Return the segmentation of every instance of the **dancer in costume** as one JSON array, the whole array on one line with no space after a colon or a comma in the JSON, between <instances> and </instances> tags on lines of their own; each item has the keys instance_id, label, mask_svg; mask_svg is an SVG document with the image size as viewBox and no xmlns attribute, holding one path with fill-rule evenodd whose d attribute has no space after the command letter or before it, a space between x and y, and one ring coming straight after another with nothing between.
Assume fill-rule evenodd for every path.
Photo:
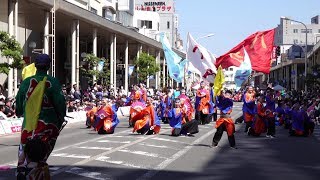
<instances>
[{"instance_id":1,"label":"dancer in costume","mask_svg":"<svg viewBox=\"0 0 320 180\"><path fill-rule=\"evenodd\" d=\"M57 139L64 123L64 118L66 114L66 102L59 81L54 77L47 75L47 71L49 70L51 61L50 57L46 54L40 54L35 59L35 66L37 70L35 75L27 78L22 82L16 97L16 115L19 117L23 116L24 117L18 154L17 179L50 179L50 176L48 166L46 162L50 154L53 150Z\"/></svg>"},{"instance_id":2,"label":"dancer in costume","mask_svg":"<svg viewBox=\"0 0 320 180\"><path fill-rule=\"evenodd\" d=\"M263 104L265 102L265 98L263 95L259 94L258 96L257 94L257 99L258 99L256 107L256 111L257 111L252 124L251 125L248 129L247 134L253 136L259 136L263 133L267 132L267 125L266 114L266 110Z\"/></svg>"},{"instance_id":3,"label":"dancer in costume","mask_svg":"<svg viewBox=\"0 0 320 180\"><path fill-rule=\"evenodd\" d=\"M209 105L210 103L209 114L208 123L210 123L211 121L215 121L213 122L217 121L217 110L214 100L214 93L213 89L214 85L215 84L211 83L209 85L210 98Z\"/></svg>"},{"instance_id":4,"label":"dancer in costume","mask_svg":"<svg viewBox=\"0 0 320 180\"><path fill-rule=\"evenodd\" d=\"M189 120L191 120L193 115L194 110L190 99L186 94L186 92L183 88L181 91L181 93L178 97L179 100L180 98L181 106L182 107L186 110L186 114Z\"/></svg>"},{"instance_id":5,"label":"dancer in costume","mask_svg":"<svg viewBox=\"0 0 320 180\"><path fill-rule=\"evenodd\" d=\"M245 131L246 132L248 132L248 128L251 127L254 119L255 111L255 106L256 108L255 101L255 91L254 91L252 86L249 86L243 97L243 109L242 107L243 113L243 117L246 124Z\"/></svg>"},{"instance_id":6,"label":"dancer in costume","mask_svg":"<svg viewBox=\"0 0 320 180\"><path fill-rule=\"evenodd\" d=\"M213 138L212 143L212 147L216 147L218 144L222 136L224 131L226 131L228 136L228 139L230 147L236 149L236 144L234 134L235 130L235 126L233 121L231 117L232 107L233 109L232 92L228 90L224 93L221 93L221 95L217 97L217 106L220 110L220 117L217 121L215 126L217 130Z\"/></svg>"},{"instance_id":7,"label":"dancer in costume","mask_svg":"<svg viewBox=\"0 0 320 180\"><path fill-rule=\"evenodd\" d=\"M270 88L270 89L267 90L266 99L266 111L267 129L267 133L266 137L273 138L275 137L275 130L276 132L275 125L275 103L274 90Z\"/></svg>"},{"instance_id":8,"label":"dancer in costume","mask_svg":"<svg viewBox=\"0 0 320 180\"><path fill-rule=\"evenodd\" d=\"M119 100L115 103L110 105L105 101L103 101L101 105L99 105L96 113L95 114L95 130L98 131L98 134L113 134L116 127L119 123L120 122L117 116L117 111L123 102Z\"/></svg>"},{"instance_id":9,"label":"dancer in costume","mask_svg":"<svg viewBox=\"0 0 320 180\"><path fill-rule=\"evenodd\" d=\"M170 123L169 123L172 128L172 136L186 135L191 136L199 132L198 127L198 122L194 119L189 119L187 113L184 108L182 108L180 101L180 99L176 99L174 103L175 104L173 109L171 111L172 116L170 119Z\"/></svg>"},{"instance_id":10,"label":"dancer in costume","mask_svg":"<svg viewBox=\"0 0 320 180\"><path fill-rule=\"evenodd\" d=\"M132 120L134 125L133 132L135 132L146 135L157 134L159 133L161 128L160 121L155 110L154 106L152 105L153 99L149 97L147 99L147 106L139 112L134 116L133 115Z\"/></svg>"},{"instance_id":11,"label":"dancer in costume","mask_svg":"<svg viewBox=\"0 0 320 180\"><path fill-rule=\"evenodd\" d=\"M196 120L198 120L199 124L203 124L203 125L208 123L208 120L206 120L210 117L208 117L210 104L210 94L208 90L206 89L204 81L203 80L200 84L200 88L197 90L196 97L196 101L195 105L196 113L195 118L196 116Z\"/></svg>"}]
</instances>

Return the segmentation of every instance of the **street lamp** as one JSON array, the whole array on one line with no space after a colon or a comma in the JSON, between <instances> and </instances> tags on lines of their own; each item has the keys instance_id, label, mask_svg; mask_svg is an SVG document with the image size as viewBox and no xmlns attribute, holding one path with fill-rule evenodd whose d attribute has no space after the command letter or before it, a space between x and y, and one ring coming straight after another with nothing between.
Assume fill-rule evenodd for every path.
<instances>
[{"instance_id":1,"label":"street lamp","mask_svg":"<svg viewBox=\"0 0 320 180\"><path fill-rule=\"evenodd\" d=\"M306 37L305 42L305 79L306 81L307 73L307 39L308 29L306 25L302 22L288 18L289 17L281 17L282 19L289 20L293 22L295 22L301 24L305 27L305 39ZM305 81L305 92L307 92L307 84Z\"/></svg>"},{"instance_id":2,"label":"street lamp","mask_svg":"<svg viewBox=\"0 0 320 180\"><path fill-rule=\"evenodd\" d=\"M209 34L208 34L204 36L197 38L196 41L200 40L198 39L206 38L214 36L214 35L215 34L211 33Z\"/></svg>"}]
</instances>

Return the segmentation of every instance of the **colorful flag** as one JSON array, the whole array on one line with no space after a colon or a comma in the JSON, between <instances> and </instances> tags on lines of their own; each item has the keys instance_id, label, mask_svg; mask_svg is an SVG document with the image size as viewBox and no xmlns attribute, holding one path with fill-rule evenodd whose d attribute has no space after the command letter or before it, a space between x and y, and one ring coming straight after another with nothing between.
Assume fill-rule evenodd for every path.
<instances>
[{"instance_id":1,"label":"colorful flag","mask_svg":"<svg viewBox=\"0 0 320 180\"><path fill-rule=\"evenodd\" d=\"M190 71L199 74L205 79L210 82L214 82L214 77L217 72L217 70L215 64L216 59L215 58L209 51L194 40L194 39L189 32L188 34L188 38L187 43L188 43L187 54L187 58L189 62L188 67L188 71Z\"/></svg>"},{"instance_id":2,"label":"colorful flag","mask_svg":"<svg viewBox=\"0 0 320 180\"><path fill-rule=\"evenodd\" d=\"M22 80L23 80L27 78L36 74L36 70L37 70L34 63L30 64L27 66L23 68L22 73Z\"/></svg>"},{"instance_id":3,"label":"colorful flag","mask_svg":"<svg viewBox=\"0 0 320 180\"><path fill-rule=\"evenodd\" d=\"M41 109L43 98L47 76L45 76L42 81L40 81L34 89L32 93L29 97L26 103L25 108L25 126L24 126L28 133L29 132L35 130L37 127L39 116Z\"/></svg>"},{"instance_id":4,"label":"colorful flag","mask_svg":"<svg viewBox=\"0 0 320 180\"><path fill-rule=\"evenodd\" d=\"M250 58L247 53L245 49L243 47L244 56L244 60L241 64L239 68L236 72L235 74L235 78L236 90L238 91L241 87L242 83L247 80L250 75L252 70Z\"/></svg>"},{"instance_id":5,"label":"colorful flag","mask_svg":"<svg viewBox=\"0 0 320 180\"><path fill-rule=\"evenodd\" d=\"M222 68L226 68L231 66L235 66L239 67L244 60L244 53L241 49L244 47L248 54L251 60L252 70L259 72L265 73L269 73L271 66L274 43L274 35L275 29L264 31L260 31L253 34L248 37L235 47L225 54L216 59L216 66L222 66Z\"/></svg>"},{"instance_id":6,"label":"colorful flag","mask_svg":"<svg viewBox=\"0 0 320 180\"><path fill-rule=\"evenodd\" d=\"M102 73L104 65L105 61L103 60L102 60L98 62L97 69L100 73L101 71Z\"/></svg>"},{"instance_id":7,"label":"colorful flag","mask_svg":"<svg viewBox=\"0 0 320 180\"><path fill-rule=\"evenodd\" d=\"M219 96L221 93L222 88L223 90L223 85L225 81L225 79L222 71L222 67L220 66L219 66L216 77L215 76L214 83L214 94L215 96Z\"/></svg>"},{"instance_id":8,"label":"colorful flag","mask_svg":"<svg viewBox=\"0 0 320 180\"><path fill-rule=\"evenodd\" d=\"M128 76L131 76L134 70L134 66L129 66Z\"/></svg>"},{"instance_id":9,"label":"colorful flag","mask_svg":"<svg viewBox=\"0 0 320 180\"><path fill-rule=\"evenodd\" d=\"M160 33L160 41L162 44L169 72L169 76L176 81L176 82L181 83L183 78L184 78L184 71L181 71L181 69L184 69L183 63L183 59L176 54L172 49L168 40L164 33Z\"/></svg>"}]
</instances>

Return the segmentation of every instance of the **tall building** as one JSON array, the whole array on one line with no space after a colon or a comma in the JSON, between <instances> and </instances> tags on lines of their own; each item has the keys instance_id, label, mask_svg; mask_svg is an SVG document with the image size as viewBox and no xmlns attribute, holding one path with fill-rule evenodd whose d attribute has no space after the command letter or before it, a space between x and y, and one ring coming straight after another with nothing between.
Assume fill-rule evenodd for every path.
<instances>
[{"instance_id":1,"label":"tall building","mask_svg":"<svg viewBox=\"0 0 320 180\"><path fill-rule=\"evenodd\" d=\"M289 49L292 45L298 45L305 46L305 42L306 40L305 36L306 30L304 26L302 24L293 22L292 21L285 18L280 18L280 24L277 26L275 34L275 45L280 46L281 46L281 53L285 53L285 51ZM319 19L320 19L319 15L312 18L311 17L311 22L310 24L306 24L307 28L307 43L308 45L312 45L316 44L316 42L320 40L320 26Z\"/></svg>"},{"instance_id":2,"label":"tall building","mask_svg":"<svg viewBox=\"0 0 320 180\"><path fill-rule=\"evenodd\" d=\"M160 21L158 26L159 32L165 32L171 45L173 47L180 49L183 47L182 41L178 32L178 17L175 13L175 7L174 0L153 1L149 0L136 0L135 5L135 10L140 11L144 11L155 12L159 14ZM137 21L143 21L148 19L137 19ZM154 17L157 18L157 16ZM140 28L142 27L137 27Z\"/></svg>"}]
</instances>

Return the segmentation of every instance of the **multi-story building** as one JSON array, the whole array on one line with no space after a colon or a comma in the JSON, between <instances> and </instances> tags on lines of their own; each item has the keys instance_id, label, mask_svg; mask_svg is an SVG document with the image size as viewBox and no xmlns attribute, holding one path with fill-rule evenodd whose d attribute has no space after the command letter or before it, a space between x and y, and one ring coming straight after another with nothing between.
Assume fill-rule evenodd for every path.
<instances>
[{"instance_id":1,"label":"multi-story building","mask_svg":"<svg viewBox=\"0 0 320 180\"><path fill-rule=\"evenodd\" d=\"M62 84L75 84L85 88L88 82L87 80L82 78L80 68L83 64L83 58L86 53L91 53L100 58L104 58L110 61L105 65L110 71L110 85L115 89L122 85L127 91L130 84L137 83L135 76L128 76L129 66L132 66L135 58L143 51L153 55L161 66L162 73L157 73L155 79L155 88L164 87L169 83L173 85L172 80L169 80L167 70L161 43L153 39L147 37L139 33L133 28L134 6L134 0L61 0L57 1L39 0L0 0L0 31L4 31L15 37L20 43L23 49L23 57L26 62L31 62L37 53L46 53L50 55L52 59L52 66L50 70L50 74L58 78ZM9 75L0 74L0 84L4 86L9 96L17 94L17 86L21 79L21 72L11 69ZM185 53L175 50L181 57L185 57ZM0 62L5 62L8 60L0 56ZM162 80L159 79L161 74Z\"/></svg>"},{"instance_id":2,"label":"multi-story building","mask_svg":"<svg viewBox=\"0 0 320 180\"><path fill-rule=\"evenodd\" d=\"M276 46L281 46L281 53L285 53L293 44L298 45L305 46L306 39L305 35L307 31L307 44L310 45L314 45L319 39L320 41L320 17L319 15L312 18L311 19L311 24L304 24L307 26L307 30L306 30L304 26L300 23L296 23L284 17L280 18L280 23L277 27L275 33L275 39L274 41Z\"/></svg>"},{"instance_id":3,"label":"multi-story building","mask_svg":"<svg viewBox=\"0 0 320 180\"><path fill-rule=\"evenodd\" d=\"M150 12L155 12L159 14L159 18L160 20L158 25L157 25L159 33L160 32L164 32L167 36L170 43L172 47L174 47L178 49L182 49L183 45L183 44L178 31L178 17L175 13L175 7L174 0L151 1L149 1L151 0L136 0L135 4L135 8L137 11ZM154 22L157 22L158 16L153 16L155 17ZM139 19L141 20L145 20L149 21L151 20L145 19ZM149 17L146 12L147 17L145 18ZM141 27L137 27L140 28L141 30Z\"/></svg>"}]
</instances>

